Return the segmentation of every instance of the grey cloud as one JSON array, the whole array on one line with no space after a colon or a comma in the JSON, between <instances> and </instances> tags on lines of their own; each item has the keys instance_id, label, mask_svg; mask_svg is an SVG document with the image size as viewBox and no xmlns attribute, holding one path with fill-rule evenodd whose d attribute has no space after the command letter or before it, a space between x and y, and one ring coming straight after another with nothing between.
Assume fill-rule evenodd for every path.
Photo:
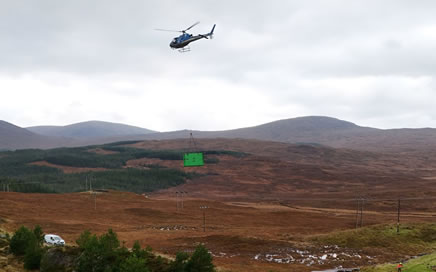
<instances>
[{"instance_id":1,"label":"grey cloud","mask_svg":"<svg viewBox=\"0 0 436 272\"><path fill-rule=\"evenodd\" d=\"M419 32L426 27L436 28L434 13L436 1L424 0L418 3L404 0L372 0L350 1L345 0L271 1L200 1L188 0L181 2L165 0L95 1L60 1L52 0L30 1L12 1L0 0L0 75L54 72L93 81L100 86L99 90L134 97L144 90L113 87L114 78L124 80L161 78L173 86L186 83L185 79L212 79L242 87L250 87L266 94L271 104L283 107L294 105L305 112L321 113L338 117L344 115L363 120L373 120L378 116L388 117L396 112L414 112L434 121L434 111L429 101L434 101L436 61L434 50L436 46L435 36ZM398 99L397 90L403 90L402 83L388 80L389 84L381 83L363 97L332 97L334 90L321 92L315 88L301 87L300 81L320 81L332 78L360 78L364 77L395 78L418 78L426 76L434 81L418 87L426 89L424 93L406 93L406 99ZM191 30L194 34L207 32L213 24L217 24L215 39L211 41L204 40L191 44L192 52L183 55L171 50L167 44L178 33L158 32L154 28L184 29L196 21L203 22ZM198 127L207 122L205 118L185 124ZM349 85L350 93L357 86ZM195 113L186 113L187 120ZM179 123L182 118L170 122Z\"/></svg>"},{"instance_id":2,"label":"grey cloud","mask_svg":"<svg viewBox=\"0 0 436 272\"><path fill-rule=\"evenodd\" d=\"M306 75L328 76L332 74L385 73L407 68L406 73L433 73L432 58L426 58L432 48L427 48L419 43L395 49L386 47L374 48L357 44L362 40L374 41L382 44L389 40L408 39L399 35L403 29L431 21L433 17L430 7L436 7L433 1L425 1L419 5L404 1L276 1L269 3L262 1L239 1L231 3L227 1L185 1L179 4L172 1L85 1L63 2L47 1L7 2L2 4L2 15L0 20L2 41L0 46L3 71L37 69L43 69L82 73L129 72L157 74L174 65L176 69L188 61L199 65L208 52L209 63L202 64L199 71L213 73L223 77L235 74L243 75L244 71L262 69L266 66L281 65L294 71L300 71ZM168 44L174 34L154 32L154 28L182 29L197 20L205 22L192 31L209 31L210 24L217 23L218 40L211 45L193 45L198 54L181 63L160 61L169 53ZM267 43L262 42L269 37L273 42ZM247 35L251 35L252 39L246 40ZM402 40L396 40L397 44L402 44ZM393 32L395 37L388 37ZM399 67L398 63L406 64Z\"/></svg>"}]
</instances>

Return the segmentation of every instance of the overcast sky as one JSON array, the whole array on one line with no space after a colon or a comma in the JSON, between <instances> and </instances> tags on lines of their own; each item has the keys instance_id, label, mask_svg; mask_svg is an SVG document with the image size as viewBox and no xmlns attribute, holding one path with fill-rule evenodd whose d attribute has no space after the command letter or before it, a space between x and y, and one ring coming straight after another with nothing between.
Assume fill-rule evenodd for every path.
<instances>
[{"instance_id":1,"label":"overcast sky","mask_svg":"<svg viewBox=\"0 0 436 272\"><path fill-rule=\"evenodd\" d=\"M323 115L353 122L359 125L381 128L436 127L436 1L368 0L330 0L212 1L204 0L164 1L160 0L116 1L0 0L0 119L23 127L38 125L62 125L91 120L98 120L123 123L160 131L185 129L220 130L251 126L281 119L312 115ZM154 31L158 28L181 30L188 27L197 21L202 22L190 30L191 34L207 33L216 24L214 40L198 40L190 45L191 52L183 53L170 49L169 43L178 33Z\"/></svg>"}]
</instances>

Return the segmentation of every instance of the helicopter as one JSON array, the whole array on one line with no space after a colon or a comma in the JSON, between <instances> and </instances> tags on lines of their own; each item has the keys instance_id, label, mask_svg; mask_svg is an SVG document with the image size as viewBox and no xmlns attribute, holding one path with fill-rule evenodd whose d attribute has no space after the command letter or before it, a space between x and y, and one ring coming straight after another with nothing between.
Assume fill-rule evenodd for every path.
<instances>
[{"instance_id":1,"label":"helicopter","mask_svg":"<svg viewBox=\"0 0 436 272\"><path fill-rule=\"evenodd\" d=\"M186 32L189 30L200 23L201 22L197 22L192 25L184 30L178 30L180 31L175 30L159 29L154 29L160 31L176 32L180 32L183 33L179 36L174 38L171 42L169 46L173 49L178 49L180 53L181 52L185 52L190 51L190 48L188 47L189 43L196 41L203 38L207 39L211 38L212 39L213 38L213 34L216 24L214 24L210 32L206 34L199 34L195 36Z\"/></svg>"}]
</instances>

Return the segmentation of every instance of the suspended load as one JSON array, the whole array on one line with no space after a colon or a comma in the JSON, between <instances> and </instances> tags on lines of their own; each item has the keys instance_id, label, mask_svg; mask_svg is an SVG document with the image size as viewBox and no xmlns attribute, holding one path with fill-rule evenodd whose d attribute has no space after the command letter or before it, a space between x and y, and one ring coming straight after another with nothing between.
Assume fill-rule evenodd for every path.
<instances>
[{"instance_id":1,"label":"suspended load","mask_svg":"<svg viewBox=\"0 0 436 272\"><path fill-rule=\"evenodd\" d=\"M204 166L204 157L202 152L194 151L196 148L195 142L192 133L190 133L190 141L189 148L190 152L185 153L183 159L184 163L184 167L189 167Z\"/></svg>"},{"instance_id":2,"label":"suspended load","mask_svg":"<svg viewBox=\"0 0 436 272\"><path fill-rule=\"evenodd\" d=\"M185 153L184 156L183 161L184 159L184 167L200 166L204 166L204 164L203 153L199 152L191 153Z\"/></svg>"}]
</instances>

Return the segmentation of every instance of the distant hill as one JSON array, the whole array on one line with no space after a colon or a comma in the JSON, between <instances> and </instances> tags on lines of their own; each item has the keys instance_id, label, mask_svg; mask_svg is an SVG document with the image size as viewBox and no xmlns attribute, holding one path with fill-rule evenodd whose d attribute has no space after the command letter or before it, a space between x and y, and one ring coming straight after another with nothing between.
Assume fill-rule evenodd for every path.
<instances>
[{"instance_id":1,"label":"distant hill","mask_svg":"<svg viewBox=\"0 0 436 272\"><path fill-rule=\"evenodd\" d=\"M258 126L231 130L222 133L225 137L240 138L247 138L272 141L299 143L314 143L330 145L333 142L338 138L345 137L352 134L365 134L377 131L377 129L357 126L353 123L329 117L317 116L310 116L308 117L301 117L276 121L264 124Z\"/></svg>"},{"instance_id":2,"label":"distant hill","mask_svg":"<svg viewBox=\"0 0 436 272\"><path fill-rule=\"evenodd\" d=\"M133 126L123 124L99 121L89 121L69 125L65 126L36 126L26 128L30 131L38 134L47 136L66 137L77 139L92 139L101 138L116 137L130 135L139 135L151 133L155 132L155 131Z\"/></svg>"},{"instance_id":3,"label":"distant hill","mask_svg":"<svg viewBox=\"0 0 436 272\"><path fill-rule=\"evenodd\" d=\"M378 129L367 127L362 127L352 123L329 117L315 116L302 117L276 121L258 126L228 131L221 134L225 137L238 138L244 138L291 143L314 143L328 146L336 148L345 148L370 151L402 151L425 150L429 148L436 148L436 129L429 128L415 129Z\"/></svg>"},{"instance_id":4,"label":"distant hill","mask_svg":"<svg viewBox=\"0 0 436 272\"><path fill-rule=\"evenodd\" d=\"M155 132L147 129L121 124L97 121L92 121L63 126L43 126L31 127L26 130L15 126L15 132L0 132L0 149L12 148L44 148L65 146L67 147L103 144L111 142L133 140L160 140L189 138L191 132L197 138L221 138L250 139L288 143L324 145L336 148L344 148L367 151L384 152L407 152L431 150L436 150L436 129L431 128L413 129L379 129L359 126L353 123L329 117L319 116L308 116L281 120L251 127L222 131L198 131L186 130L166 132ZM47 139L43 137L54 137L46 145Z\"/></svg>"},{"instance_id":5,"label":"distant hill","mask_svg":"<svg viewBox=\"0 0 436 272\"><path fill-rule=\"evenodd\" d=\"M54 147L66 144L70 141L67 139L62 139L54 137L48 137L39 135L32 132L26 129L17 126L7 122L0 120L0 150L18 149L33 148L49 148Z\"/></svg>"},{"instance_id":6,"label":"distant hill","mask_svg":"<svg viewBox=\"0 0 436 272\"><path fill-rule=\"evenodd\" d=\"M275 121L257 126L224 131L192 131L186 130L180 131L149 134L137 139L160 140L167 139L188 138L191 132L197 138L230 138L253 139L267 141L272 141L290 143L304 143L325 145L336 148L345 148L369 151L421 151L431 148L436 149L436 129L431 128L413 129L388 129L386 130L359 126L353 123L329 117L319 116L308 116Z\"/></svg>"}]
</instances>

